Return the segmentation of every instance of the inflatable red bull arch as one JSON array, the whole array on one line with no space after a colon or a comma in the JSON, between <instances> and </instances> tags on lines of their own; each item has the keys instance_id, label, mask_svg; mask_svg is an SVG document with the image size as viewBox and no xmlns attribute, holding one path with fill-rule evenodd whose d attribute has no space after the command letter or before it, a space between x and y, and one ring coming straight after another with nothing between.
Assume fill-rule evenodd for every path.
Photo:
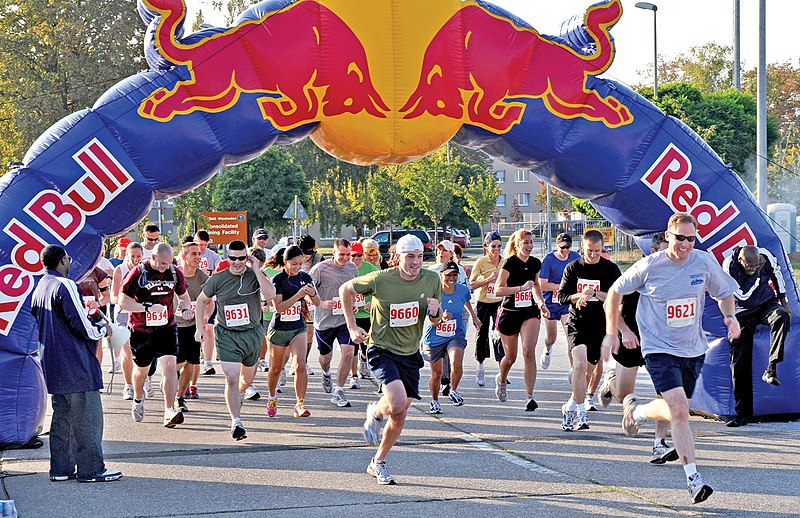
<instances>
[{"instance_id":1,"label":"inflatable red bull arch","mask_svg":"<svg viewBox=\"0 0 800 518\"><path fill-rule=\"evenodd\" d=\"M424 156L451 139L526 170L559 189L592 202L607 219L626 232L639 236L663 229L673 211L688 211L699 220L698 246L721 260L735 245L756 244L772 251L785 271L792 271L781 242L745 185L696 134L624 85L600 77L615 57L611 29L623 14L620 0L605 0L565 22L557 36L544 36L527 23L486 2L469 0L267 0L245 11L232 28L208 28L186 36L184 0L139 0L138 9L147 26L145 53L150 70L125 79L106 92L95 104L56 123L33 144L19 167L0 181L0 446L24 443L41 431L46 390L37 357L37 327L30 311L30 295L42 271L38 253L47 243L63 244L74 259L71 275L79 279L97 261L104 237L120 234L138 224L154 200L180 195L204 183L222 167L245 162L270 147L310 137L317 145L340 159L359 164L403 163ZM703 322L713 341L693 405L711 414L733 414L727 343L718 313L710 305ZM755 382L755 415L800 413L799 339L791 332L779 388ZM763 369L768 349L765 333L758 336L753 369ZM792 276L787 294L795 314L800 313L796 283Z\"/></svg>"}]
</instances>

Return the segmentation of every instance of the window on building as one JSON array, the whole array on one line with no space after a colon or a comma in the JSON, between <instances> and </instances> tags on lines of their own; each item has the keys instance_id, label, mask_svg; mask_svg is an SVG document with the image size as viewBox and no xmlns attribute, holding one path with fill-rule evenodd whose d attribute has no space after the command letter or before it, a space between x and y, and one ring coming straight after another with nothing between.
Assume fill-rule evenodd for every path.
<instances>
[{"instance_id":1,"label":"window on building","mask_svg":"<svg viewBox=\"0 0 800 518\"><path fill-rule=\"evenodd\" d=\"M499 170L495 172L495 174L497 183L505 183L506 170Z\"/></svg>"},{"instance_id":2,"label":"window on building","mask_svg":"<svg viewBox=\"0 0 800 518\"><path fill-rule=\"evenodd\" d=\"M520 183L526 183L530 180L528 180L528 175L529 171L527 170L525 170L519 169L515 171L515 182Z\"/></svg>"},{"instance_id":3,"label":"window on building","mask_svg":"<svg viewBox=\"0 0 800 518\"><path fill-rule=\"evenodd\" d=\"M506 194L500 194L497 200L497 207L505 207L506 205Z\"/></svg>"},{"instance_id":4,"label":"window on building","mask_svg":"<svg viewBox=\"0 0 800 518\"><path fill-rule=\"evenodd\" d=\"M530 206L530 193L518 193L516 196L517 201L520 207L521 206Z\"/></svg>"}]
</instances>

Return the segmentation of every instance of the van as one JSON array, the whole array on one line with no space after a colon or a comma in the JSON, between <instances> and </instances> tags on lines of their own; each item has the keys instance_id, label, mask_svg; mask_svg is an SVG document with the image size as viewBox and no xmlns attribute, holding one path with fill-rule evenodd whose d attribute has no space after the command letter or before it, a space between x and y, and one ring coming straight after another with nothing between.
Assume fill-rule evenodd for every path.
<instances>
[{"instance_id":1,"label":"van","mask_svg":"<svg viewBox=\"0 0 800 518\"><path fill-rule=\"evenodd\" d=\"M423 259L426 260L434 259L435 253L432 244L432 240L429 234L425 230L417 229L397 229L391 231L391 243L389 238L390 234L389 230L376 232L372 237L378 243L380 252L383 258L388 260L389 256L389 247L394 244L403 236L410 233L418 237L423 242Z\"/></svg>"}]
</instances>

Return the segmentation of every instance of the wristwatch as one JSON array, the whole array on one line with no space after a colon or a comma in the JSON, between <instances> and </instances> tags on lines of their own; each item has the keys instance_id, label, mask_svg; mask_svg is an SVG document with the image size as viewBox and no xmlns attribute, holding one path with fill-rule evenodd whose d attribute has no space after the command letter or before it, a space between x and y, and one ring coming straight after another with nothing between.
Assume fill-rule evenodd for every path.
<instances>
[{"instance_id":1,"label":"wristwatch","mask_svg":"<svg viewBox=\"0 0 800 518\"><path fill-rule=\"evenodd\" d=\"M151 306L152 308L153 303L151 302L142 302L141 305L146 309L144 310L149 310Z\"/></svg>"}]
</instances>

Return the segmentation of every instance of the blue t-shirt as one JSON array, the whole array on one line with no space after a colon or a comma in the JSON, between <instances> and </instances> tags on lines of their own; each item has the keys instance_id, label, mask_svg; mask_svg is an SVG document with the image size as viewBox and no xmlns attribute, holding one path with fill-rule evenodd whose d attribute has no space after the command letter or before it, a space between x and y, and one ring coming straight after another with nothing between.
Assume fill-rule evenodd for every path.
<instances>
[{"instance_id":1,"label":"blue t-shirt","mask_svg":"<svg viewBox=\"0 0 800 518\"><path fill-rule=\"evenodd\" d=\"M442 322L436 327L432 327L426 318L422 341L425 345L432 346L437 346L446 343L455 338L466 340L466 328L462 317L465 310L465 304L469 302L471 298L471 294L469 288L462 284L456 284L452 294L447 294L442 288L442 312L446 310L451 314L451 318L446 322Z\"/></svg>"},{"instance_id":2,"label":"blue t-shirt","mask_svg":"<svg viewBox=\"0 0 800 518\"><path fill-rule=\"evenodd\" d=\"M281 295L283 302L294 296L305 284L313 284L313 281L307 272L301 271L296 275L290 278L286 271L282 271L273 277L271 281L275 287L276 295ZM281 313L275 312L273 314L270 326L277 330L285 331L294 330L307 327L302 315L301 300L297 300L295 304Z\"/></svg>"},{"instance_id":3,"label":"blue t-shirt","mask_svg":"<svg viewBox=\"0 0 800 518\"><path fill-rule=\"evenodd\" d=\"M562 261L556 257L554 252L550 252L544 257L539 274L540 279L544 279L549 282L560 285L563 277L564 270L569 263L579 258L580 254L571 249L566 260ZM546 304L558 304L558 301L553 299L553 291L543 291L543 296Z\"/></svg>"}]
</instances>

